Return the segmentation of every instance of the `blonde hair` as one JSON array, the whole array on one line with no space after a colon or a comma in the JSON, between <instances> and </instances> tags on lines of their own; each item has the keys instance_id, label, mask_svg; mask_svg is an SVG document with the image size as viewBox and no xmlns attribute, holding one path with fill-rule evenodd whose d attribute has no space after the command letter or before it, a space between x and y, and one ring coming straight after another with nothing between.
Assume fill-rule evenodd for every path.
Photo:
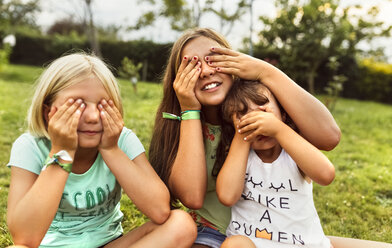
<instances>
[{"instance_id":1,"label":"blonde hair","mask_svg":"<svg viewBox=\"0 0 392 248\"><path fill-rule=\"evenodd\" d=\"M29 132L34 136L50 138L48 134L44 116L44 105L50 106L55 100L58 95L61 91L86 79L92 76L97 77L104 87L110 98L119 110L122 115L123 113L122 104L118 84L114 76L107 66L102 60L95 56L82 53L74 53L59 58L53 61L41 75L37 81L35 92L33 96L32 103L29 109L27 119Z\"/></svg>"}]
</instances>

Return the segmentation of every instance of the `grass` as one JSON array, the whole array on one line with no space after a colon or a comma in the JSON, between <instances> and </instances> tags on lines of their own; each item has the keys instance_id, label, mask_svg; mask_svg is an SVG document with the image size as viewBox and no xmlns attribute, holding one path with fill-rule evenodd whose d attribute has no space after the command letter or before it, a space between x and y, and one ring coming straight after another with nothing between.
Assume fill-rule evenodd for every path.
<instances>
[{"instance_id":1,"label":"grass","mask_svg":"<svg viewBox=\"0 0 392 248\"><path fill-rule=\"evenodd\" d=\"M314 200L326 234L388 242L392 242L392 120L392 106L371 102L364 102L340 98L333 113L342 131L342 138L338 147L326 154L335 165L336 171L336 180L328 187L314 186ZM25 117L32 93L32 83L39 75L42 70L35 67L9 65L0 72L0 238L0 248L11 244L11 239L6 226L6 210L10 171L6 166L13 141L26 130ZM122 94L124 105L124 119L126 126L134 130L147 150L149 145L156 109L161 98L161 86L156 84L138 83L138 93L134 94L132 86L129 82L120 80ZM146 219L129 200L125 195L121 201L125 217L123 223L124 230L128 231L144 223Z\"/></svg>"}]
</instances>

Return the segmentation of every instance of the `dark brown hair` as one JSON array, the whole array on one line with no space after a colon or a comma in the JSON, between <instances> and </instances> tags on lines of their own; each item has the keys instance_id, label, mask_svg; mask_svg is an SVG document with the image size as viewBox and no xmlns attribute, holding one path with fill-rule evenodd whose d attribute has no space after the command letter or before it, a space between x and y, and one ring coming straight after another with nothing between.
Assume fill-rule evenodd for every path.
<instances>
[{"instance_id":1,"label":"dark brown hair","mask_svg":"<svg viewBox=\"0 0 392 248\"><path fill-rule=\"evenodd\" d=\"M232 117L233 114L237 114L241 116L247 113L251 102L261 106L269 102L268 97L262 93L267 91L272 94L266 86L258 81L249 81L240 79L235 81L224 101L221 110L223 119L221 139L217 149L216 158L217 156L212 172L214 177L218 177L217 176L227 156L231 142L234 136L235 130L233 126ZM282 115L282 120L288 125L296 131L298 131L294 123L282 107L278 101L277 102Z\"/></svg>"}]
</instances>

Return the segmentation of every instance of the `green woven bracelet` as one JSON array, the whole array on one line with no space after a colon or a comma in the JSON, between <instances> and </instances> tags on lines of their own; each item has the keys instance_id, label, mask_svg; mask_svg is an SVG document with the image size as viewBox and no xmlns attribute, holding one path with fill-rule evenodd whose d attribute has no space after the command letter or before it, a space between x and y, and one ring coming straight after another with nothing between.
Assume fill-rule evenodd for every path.
<instances>
[{"instance_id":1,"label":"green woven bracelet","mask_svg":"<svg viewBox=\"0 0 392 248\"><path fill-rule=\"evenodd\" d=\"M177 120L179 121L183 120L200 119L200 110L188 110L181 112L181 116L177 116L177 115L165 112L162 112L162 117L165 119Z\"/></svg>"},{"instance_id":2,"label":"green woven bracelet","mask_svg":"<svg viewBox=\"0 0 392 248\"><path fill-rule=\"evenodd\" d=\"M45 164L42 170L45 170L47 167L48 166L52 164L57 164L63 169L67 172L70 173L72 170L72 163L62 163L58 160L62 157L60 156L62 155L54 154L52 158L48 156L45 162Z\"/></svg>"},{"instance_id":3,"label":"green woven bracelet","mask_svg":"<svg viewBox=\"0 0 392 248\"><path fill-rule=\"evenodd\" d=\"M187 120L196 119L200 119L200 110L189 110L181 112L181 120Z\"/></svg>"}]
</instances>

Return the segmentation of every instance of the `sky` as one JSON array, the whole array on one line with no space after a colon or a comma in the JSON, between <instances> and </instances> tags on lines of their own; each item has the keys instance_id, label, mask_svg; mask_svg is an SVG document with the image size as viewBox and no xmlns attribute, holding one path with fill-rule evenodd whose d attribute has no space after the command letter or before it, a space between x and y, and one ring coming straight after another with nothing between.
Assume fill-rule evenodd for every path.
<instances>
[{"instance_id":1,"label":"sky","mask_svg":"<svg viewBox=\"0 0 392 248\"><path fill-rule=\"evenodd\" d=\"M135 24L141 14L152 8L147 4L138 4L139 0L94 0L93 4L94 20L97 24L106 26L111 24L120 25L124 27ZM46 29L57 20L64 18L70 15L78 17L82 16L81 0L41 0L41 6L42 10L37 19L37 23L45 29ZM172 31L167 20L160 18L152 27L146 28L140 31L124 32L120 35L123 39L128 40L143 38L157 42L173 42L182 34L178 32ZM250 36L250 15L248 11L234 26L230 33L226 34L220 30L218 19L212 15L203 17L200 26L213 28L218 31L223 33L235 50L236 49L242 48L242 38ZM392 25L392 20L391 16L392 10L392 0L341 0L339 4L343 7L351 5L358 4L362 5L365 9L373 5L378 5L380 9L379 20L384 22L384 25ZM261 22L257 21L259 16L275 17L276 11L273 0L253 0L253 28L252 41L257 39L257 32L263 28ZM370 44L363 42L359 45L363 49L373 48L381 46L388 47L385 51L389 62L392 63L392 38L376 40ZM235 3L239 0L224 0L225 9L229 10L234 10ZM198 1L203 2L203 0Z\"/></svg>"}]
</instances>

